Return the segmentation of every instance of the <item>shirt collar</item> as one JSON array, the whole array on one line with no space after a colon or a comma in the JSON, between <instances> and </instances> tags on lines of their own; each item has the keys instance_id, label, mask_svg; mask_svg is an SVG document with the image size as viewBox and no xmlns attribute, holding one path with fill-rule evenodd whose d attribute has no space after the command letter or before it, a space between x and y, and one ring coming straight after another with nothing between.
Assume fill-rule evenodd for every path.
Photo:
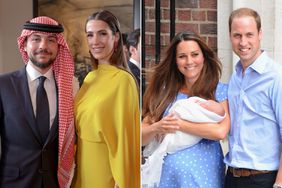
<instances>
[{"instance_id":1,"label":"shirt collar","mask_svg":"<svg viewBox=\"0 0 282 188\"><path fill-rule=\"evenodd\" d=\"M135 60L136 59L130 58L129 61L136 65L140 70L140 63Z\"/></svg>"},{"instance_id":2,"label":"shirt collar","mask_svg":"<svg viewBox=\"0 0 282 188\"><path fill-rule=\"evenodd\" d=\"M29 74L30 80L31 81L33 81L37 79L38 77L43 76L44 76L49 80L54 80L53 71L51 67L44 75L43 75L39 72L32 66L30 60L27 64L26 69L28 76Z\"/></svg>"},{"instance_id":3,"label":"shirt collar","mask_svg":"<svg viewBox=\"0 0 282 188\"><path fill-rule=\"evenodd\" d=\"M269 62L269 58L267 54L267 52L263 51L262 52L258 58L245 70L246 72L250 69L254 70L255 71L260 74L264 73L266 71L267 65ZM240 60L239 63L238 61L235 67L235 71L236 69L237 74L242 72L243 68Z\"/></svg>"}]
</instances>

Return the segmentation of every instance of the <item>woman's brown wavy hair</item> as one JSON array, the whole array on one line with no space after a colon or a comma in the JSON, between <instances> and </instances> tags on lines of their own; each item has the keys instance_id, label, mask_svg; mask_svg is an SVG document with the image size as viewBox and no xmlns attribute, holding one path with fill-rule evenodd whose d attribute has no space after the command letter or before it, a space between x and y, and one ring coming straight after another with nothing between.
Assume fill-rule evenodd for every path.
<instances>
[{"instance_id":1,"label":"woman's brown wavy hair","mask_svg":"<svg viewBox=\"0 0 282 188\"><path fill-rule=\"evenodd\" d=\"M183 41L193 41L197 42L201 49L203 53L204 59L204 63L203 68L198 78L193 85L189 92L189 96L198 96L207 99L215 99L215 91L218 83L221 76L221 63L216 55L207 45L201 38L198 34L190 31L185 31L177 34L173 39L168 47L163 60L146 73L151 73L148 85L144 94L143 101L143 105L142 116L147 117L152 120L158 121L162 118L163 114L166 109L175 99L178 93L181 88L185 84L185 80L184 76L178 69L176 62L176 50L179 43Z\"/></svg>"}]
</instances>

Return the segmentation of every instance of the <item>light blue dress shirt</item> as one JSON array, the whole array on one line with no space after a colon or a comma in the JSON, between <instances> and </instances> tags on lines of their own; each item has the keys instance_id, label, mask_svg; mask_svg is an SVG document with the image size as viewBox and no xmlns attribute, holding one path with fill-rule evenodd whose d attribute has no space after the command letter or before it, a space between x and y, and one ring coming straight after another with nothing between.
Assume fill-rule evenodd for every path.
<instances>
[{"instance_id":1,"label":"light blue dress shirt","mask_svg":"<svg viewBox=\"0 0 282 188\"><path fill-rule=\"evenodd\" d=\"M279 168L282 140L281 141L282 129L282 66L270 59L265 51L255 60L255 62L248 67L243 75L242 67L240 62L237 63L235 72L233 74L229 83L228 94L229 105L231 121L231 130L229 136L229 152L226 156L224 161L229 166L240 168L245 168L259 170L276 170Z\"/></svg>"}]
</instances>

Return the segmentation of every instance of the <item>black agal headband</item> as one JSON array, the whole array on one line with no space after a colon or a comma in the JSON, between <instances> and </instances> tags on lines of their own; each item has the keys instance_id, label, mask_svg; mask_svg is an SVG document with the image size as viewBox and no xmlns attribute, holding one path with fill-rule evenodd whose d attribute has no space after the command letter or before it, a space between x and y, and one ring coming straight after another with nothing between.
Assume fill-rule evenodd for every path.
<instances>
[{"instance_id":1,"label":"black agal headband","mask_svg":"<svg viewBox=\"0 0 282 188\"><path fill-rule=\"evenodd\" d=\"M23 27L24 29L31 30L47 32L56 33L60 33L64 31L64 30L61 24L57 25L43 24L37 23L33 23L28 21L28 22L25 23Z\"/></svg>"}]
</instances>

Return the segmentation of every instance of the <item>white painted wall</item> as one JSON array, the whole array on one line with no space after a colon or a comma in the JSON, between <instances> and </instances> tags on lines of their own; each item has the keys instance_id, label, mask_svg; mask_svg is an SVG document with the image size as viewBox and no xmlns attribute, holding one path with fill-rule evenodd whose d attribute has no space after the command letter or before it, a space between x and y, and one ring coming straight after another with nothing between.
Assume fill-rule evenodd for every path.
<instances>
[{"instance_id":1,"label":"white painted wall","mask_svg":"<svg viewBox=\"0 0 282 188\"><path fill-rule=\"evenodd\" d=\"M281 37L282 29L282 1L280 0L223 0L217 0L218 8L218 54L223 64L223 74L222 81L227 83L232 73L234 66L238 60L238 58L232 51L231 45L229 39L228 20L230 13L234 10L238 8L244 7L248 7L253 9L257 11L260 15L262 20L262 30L263 36L261 46L262 44L262 49L266 50L270 56L278 62L282 64L282 35Z\"/></svg>"},{"instance_id":2,"label":"white painted wall","mask_svg":"<svg viewBox=\"0 0 282 188\"><path fill-rule=\"evenodd\" d=\"M232 48L229 39L228 18L229 15L232 10L232 1L228 0L218 0L217 2L218 6L217 11L217 20L218 18L217 25L218 30L217 32L218 34L217 39L218 45L217 43L218 51L218 55L221 61L223 66L222 77L221 81L227 83L230 77L233 70L232 65Z\"/></svg>"},{"instance_id":3,"label":"white painted wall","mask_svg":"<svg viewBox=\"0 0 282 188\"><path fill-rule=\"evenodd\" d=\"M24 22L32 18L33 10L33 0L26 0L22 1L16 0L0 0L0 73L9 72L17 69L23 65L22 59L19 52L17 45L17 37L20 35Z\"/></svg>"}]
</instances>

